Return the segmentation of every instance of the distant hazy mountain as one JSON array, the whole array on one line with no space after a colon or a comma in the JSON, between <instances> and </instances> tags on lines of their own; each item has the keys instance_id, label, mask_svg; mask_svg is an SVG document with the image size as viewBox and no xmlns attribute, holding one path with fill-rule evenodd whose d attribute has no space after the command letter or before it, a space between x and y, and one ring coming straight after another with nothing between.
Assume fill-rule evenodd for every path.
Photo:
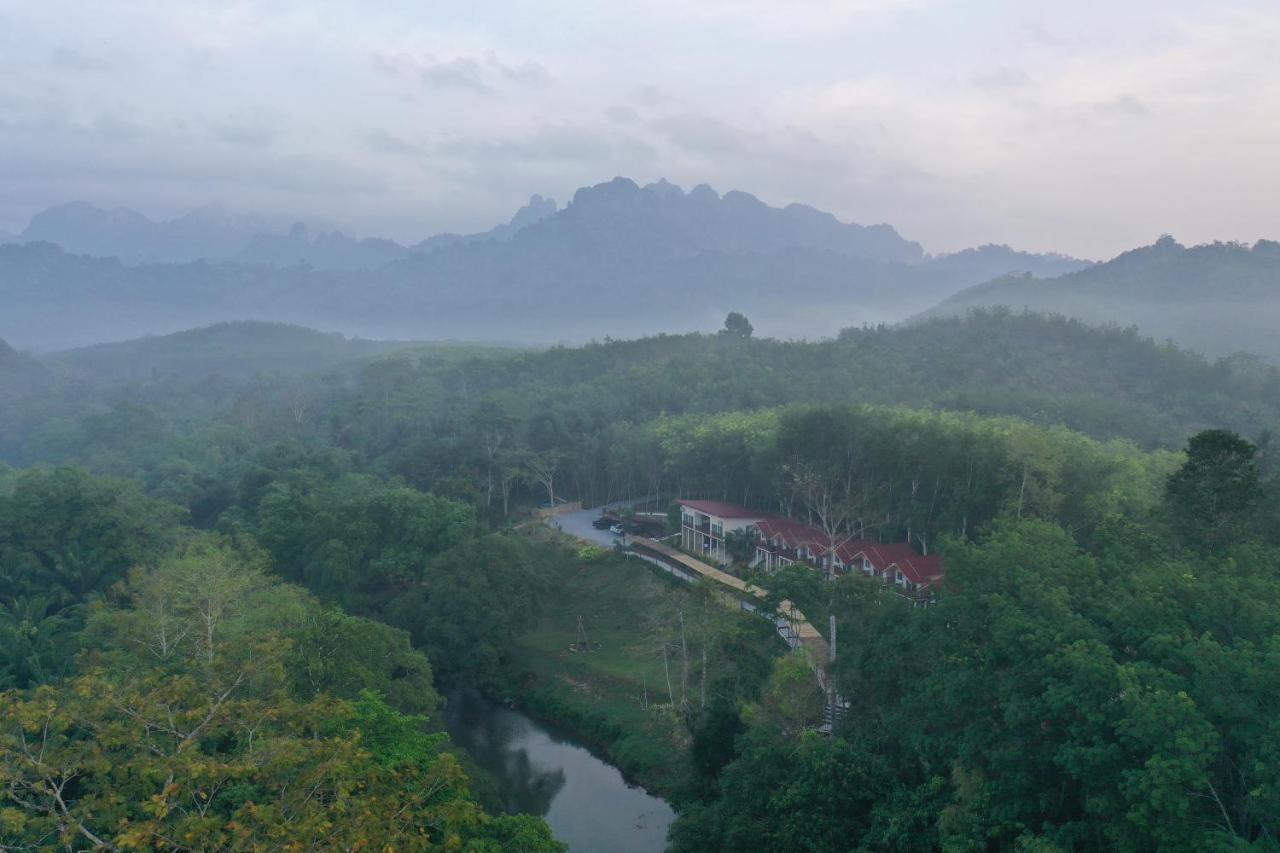
<instances>
[{"instance_id":1,"label":"distant hazy mountain","mask_svg":"<svg viewBox=\"0 0 1280 853\"><path fill-rule=\"evenodd\" d=\"M172 220L154 221L135 211L124 208L106 210L85 202L73 202L50 208L34 216L25 230L15 239L19 242L52 242L71 253L120 258L127 263L178 262L202 258L215 259L231 257L243 249L254 235L275 226L269 219L255 215L232 213L217 205L206 206Z\"/></svg>"},{"instance_id":2,"label":"distant hazy mountain","mask_svg":"<svg viewBox=\"0 0 1280 853\"><path fill-rule=\"evenodd\" d=\"M259 263L280 266L307 264L320 269L359 269L375 267L406 257L409 251L403 246L391 240L376 238L355 239L338 232L311 234L304 223L296 223L287 234L256 234L242 250L235 255L235 260L247 263Z\"/></svg>"},{"instance_id":3,"label":"distant hazy mountain","mask_svg":"<svg viewBox=\"0 0 1280 853\"><path fill-rule=\"evenodd\" d=\"M918 263L925 257L919 244L905 240L889 225L866 226L841 222L832 215L798 203L782 208L771 207L748 193L731 191L722 196L703 183L687 193L665 180L642 188L624 177L577 191L569 207L525 233L554 237L559 246L590 251L640 251L647 256L655 249L680 255L693 252L760 253L797 249L823 250L875 261Z\"/></svg>"},{"instance_id":4,"label":"distant hazy mountain","mask_svg":"<svg viewBox=\"0 0 1280 853\"><path fill-rule=\"evenodd\" d=\"M1037 277L1049 277L1071 273L1090 266L1088 262L1057 253L1033 254L1015 250L1006 245L987 244L983 246L931 258L929 263L931 268L962 278L980 278L998 270L997 275L1029 273Z\"/></svg>"},{"instance_id":5,"label":"distant hazy mountain","mask_svg":"<svg viewBox=\"0 0 1280 853\"><path fill-rule=\"evenodd\" d=\"M623 178L578 191L565 209L537 196L506 227L416 251L370 270L335 261L305 266L283 251L289 247L335 247L335 254L385 250L378 242L312 237L301 228L282 241L255 243L273 262L126 265L117 260L73 255L46 243L0 247L0 334L27 348L48 349L169 332L223 321L249 319L289 322L371 338L504 340L541 342L716 328L728 310L746 311L762 334L813 337L835 334L841 327L902 319L963 288L1015 270L1049 276L1087 263L993 247L933 258L888 225L852 225L803 205L773 208L742 192L720 195L704 185L687 193L664 181L642 188Z\"/></svg>"},{"instance_id":6,"label":"distant hazy mountain","mask_svg":"<svg viewBox=\"0 0 1280 853\"><path fill-rule=\"evenodd\" d=\"M411 251L417 253L423 253L458 244L491 240L506 240L520 230L558 212L558 205L553 199L545 198L538 194L534 194L526 205L520 208L508 223L498 225L488 231L467 235L444 233L432 236L412 246Z\"/></svg>"},{"instance_id":7,"label":"distant hazy mountain","mask_svg":"<svg viewBox=\"0 0 1280 853\"><path fill-rule=\"evenodd\" d=\"M441 233L409 248L386 238L352 238L340 232L314 232L301 221L286 229L280 221L249 214L233 214L218 206L207 206L173 220L156 221L128 208L103 209L83 201L55 206L36 215L20 236L0 232L0 242L51 242L70 253L117 258L127 264L227 261L284 266L304 264L320 269L368 269L448 245L489 240L505 240L522 228L556 212L556 203L537 194L508 221L484 232L465 235Z\"/></svg>"},{"instance_id":8,"label":"distant hazy mountain","mask_svg":"<svg viewBox=\"0 0 1280 853\"><path fill-rule=\"evenodd\" d=\"M1280 318L1280 242L1260 241L1252 247L1230 243L1217 243L1187 248L1166 236L1152 245L1127 252L1108 262L1058 277L1008 276L968 288L924 313L926 317L959 314L973 307L1003 305L1013 308L1056 313L1092 322L1136 326L1145 333L1216 357L1246 350L1280 362L1280 336L1276 331Z\"/></svg>"}]
</instances>

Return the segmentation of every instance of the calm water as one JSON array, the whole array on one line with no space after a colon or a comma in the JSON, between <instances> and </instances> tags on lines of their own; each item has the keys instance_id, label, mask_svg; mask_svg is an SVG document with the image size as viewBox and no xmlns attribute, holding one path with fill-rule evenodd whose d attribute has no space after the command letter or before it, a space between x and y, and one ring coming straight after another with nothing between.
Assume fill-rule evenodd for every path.
<instances>
[{"instance_id":1,"label":"calm water","mask_svg":"<svg viewBox=\"0 0 1280 853\"><path fill-rule=\"evenodd\" d=\"M544 815L558 839L567 843L572 853L651 853L664 850L666 835L675 815L665 801L625 782L619 771L583 748L519 712L496 705L473 691L451 693L445 715L450 736L495 777L507 812Z\"/></svg>"}]
</instances>

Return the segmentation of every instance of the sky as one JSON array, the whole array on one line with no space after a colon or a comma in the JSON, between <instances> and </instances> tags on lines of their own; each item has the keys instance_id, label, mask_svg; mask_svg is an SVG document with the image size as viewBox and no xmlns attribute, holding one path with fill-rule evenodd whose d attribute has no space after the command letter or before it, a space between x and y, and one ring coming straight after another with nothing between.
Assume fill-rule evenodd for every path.
<instances>
[{"instance_id":1,"label":"sky","mask_svg":"<svg viewBox=\"0 0 1280 853\"><path fill-rule=\"evenodd\" d=\"M71 199L132 208L159 219L210 203L405 241L444 231L470 232L504 221L534 192L566 202L576 188L619 176L748 191L773 204L805 202L861 224L887 222L934 253L990 242L1101 259L1170 233L1184 243L1280 237L1280 9L1276 2L904 0L724 0L619 2L395 0L271 2L0 0L0 230L18 232L34 212Z\"/></svg>"}]
</instances>

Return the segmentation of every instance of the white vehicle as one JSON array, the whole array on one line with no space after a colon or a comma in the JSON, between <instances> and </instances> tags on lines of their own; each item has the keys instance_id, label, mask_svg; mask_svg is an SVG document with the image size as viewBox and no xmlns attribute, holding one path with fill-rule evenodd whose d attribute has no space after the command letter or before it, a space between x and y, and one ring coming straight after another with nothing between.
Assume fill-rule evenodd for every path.
<instances>
[{"instance_id":1,"label":"white vehicle","mask_svg":"<svg viewBox=\"0 0 1280 853\"><path fill-rule=\"evenodd\" d=\"M623 526L616 524L609 528L610 532L616 535L622 535L624 532Z\"/></svg>"}]
</instances>

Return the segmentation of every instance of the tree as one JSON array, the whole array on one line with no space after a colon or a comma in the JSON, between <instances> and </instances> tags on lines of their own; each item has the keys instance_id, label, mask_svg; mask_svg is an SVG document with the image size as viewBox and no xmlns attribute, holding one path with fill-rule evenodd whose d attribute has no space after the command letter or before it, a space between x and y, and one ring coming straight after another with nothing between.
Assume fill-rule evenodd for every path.
<instances>
[{"instance_id":1,"label":"tree","mask_svg":"<svg viewBox=\"0 0 1280 853\"><path fill-rule=\"evenodd\" d=\"M435 672L442 677L474 682L493 676L517 636L535 625L539 610L539 600L547 586L545 561L556 557L560 552L540 550L513 536L493 535L466 542L433 559L420 584L394 598L383 611L383 618L409 633L415 645L428 654Z\"/></svg>"},{"instance_id":2,"label":"tree","mask_svg":"<svg viewBox=\"0 0 1280 853\"><path fill-rule=\"evenodd\" d=\"M1188 444L1186 463L1168 479L1165 492L1165 504L1176 537L1197 549L1220 550L1239 543L1250 534L1263 498L1263 490L1256 461L1256 447L1235 433L1225 430L1208 430L1194 435Z\"/></svg>"},{"instance_id":3,"label":"tree","mask_svg":"<svg viewBox=\"0 0 1280 853\"><path fill-rule=\"evenodd\" d=\"M527 459L528 469L534 480L544 487L548 496L548 508L555 508L555 478L563 458L563 454L557 451L549 450L528 454Z\"/></svg>"},{"instance_id":4,"label":"tree","mask_svg":"<svg viewBox=\"0 0 1280 853\"><path fill-rule=\"evenodd\" d=\"M396 708L418 714L432 714L441 702L433 684L433 673L425 653L412 648L407 632L373 620L347 615L335 607L311 606L292 634L292 643L285 661L291 689L296 697L303 699L325 694L342 699L356 699L362 690L374 690Z\"/></svg>"},{"instance_id":5,"label":"tree","mask_svg":"<svg viewBox=\"0 0 1280 853\"><path fill-rule=\"evenodd\" d=\"M750 708L749 719L753 724L762 724L775 728L787 737L798 737L803 732L817 726L822 717L825 700L803 648L775 660L771 676L758 704Z\"/></svg>"},{"instance_id":6,"label":"tree","mask_svg":"<svg viewBox=\"0 0 1280 853\"><path fill-rule=\"evenodd\" d=\"M0 694L0 838L19 849L303 849L523 850L538 853L563 850L537 818L489 818L470 795L466 774L453 756L440 750L445 736L426 732L424 717L393 708L349 667L352 702L318 691L297 699L288 688L294 630L301 612L318 605L299 590L271 581L223 542L203 537L180 556L130 580L133 607L96 609L78 675L60 684Z\"/></svg>"},{"instance_id":7,"label":"tree","mask_svg":"<svg viewBox=\"0 0 1280 853\"><path fill-rule=\"evenodd\" d=\"M732 311L726 316L721 334L733 337L746 339L752 336L754 329L746 316L736 311Z\"/></svg>"},{"instance_id":8,"label":"tree","mask_svg":"<svg viewBox=\"0 0 1280 853\"><path fill-rule=\"evenodd\" d=\"M730 530L725 537L725 549L734 562L745 565L753 559L756 551L755 539L745 530Z\"/></svg>"},{"instance_id":9,"label":"tree","mask_svg":"<svg viewBox=\"0 0 1280 853\"><path fill-rule=\"evenodd\" d=\"M714 779L723 767L735 757L735 740L745 729L737 707L728 698L716 696L700 714L694 729L690 751L692 763L697 771L706 779Z\"/></svg>"},{"instance_id":10,"label":"tree","mask_svg":"<svg viewBox=\"0 0 1280 853\"><path fill-rule=\"evenodd\" d=\"M73 656L79 608L60 608L47 597L18 597L8 602L0 602L0 689L11 687L25 687L49 681L61 675L68 667Z\"/></svg>"},{"instance_id":11,"label":"tree","mask_svg":"<svg viewBox=\"0 0 1280 853\"><path fill-rule=\"evenodd\" d=\"M840 477L841 472L826 472L822 474L812 470L802 469L791 473L793 487L800 495L806 507L814 517L823 534L821 542L809 543L824 565L827 578L834 577L835 563L839 550L854 538L849 531L851 507L848 497L851 487L851 477Z\"/></svg>"}]
</instances>

